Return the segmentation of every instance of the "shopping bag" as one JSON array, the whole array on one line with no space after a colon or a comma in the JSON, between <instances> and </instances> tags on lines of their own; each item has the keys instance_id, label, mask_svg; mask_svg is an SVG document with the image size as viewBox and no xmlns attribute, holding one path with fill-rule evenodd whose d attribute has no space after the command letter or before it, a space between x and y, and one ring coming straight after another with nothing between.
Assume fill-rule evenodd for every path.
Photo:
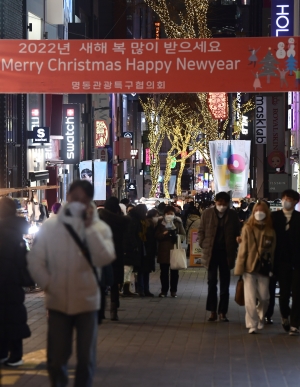
<instances>
[{"instance_id":1,"label":"shopping bag","mask_svg":"<svg viewBox=\"0 0 300 387\"><path fill-rule=\"evenodd\" d=\"M235 301L239 306L243 306L245 305L244 294L244 281L241 275L238 281L237 281L235 297Z\"/></svg>"},{"instance_id":2,"label":"shopping bag","mask_svg":"<svg viewBox=\"0 0 300 387\"><path fill-rule=\"evenodd\" d=\"M170 252L170 268L173 270L179 270L186 269L187 267L186 253L185 249L182 248L181 243L180 235L177 235L177 242L173 249Z\"/></svg>"}]
</instances>

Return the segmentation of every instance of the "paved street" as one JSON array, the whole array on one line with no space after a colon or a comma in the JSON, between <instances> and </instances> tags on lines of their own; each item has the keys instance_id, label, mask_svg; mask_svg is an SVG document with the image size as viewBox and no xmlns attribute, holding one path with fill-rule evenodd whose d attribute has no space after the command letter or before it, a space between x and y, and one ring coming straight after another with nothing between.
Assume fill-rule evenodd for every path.
<instances>
[{"instance_id":1,"label":"paved street","mask_svg":"<svg viewBox=\"0 0 300 387\"><path fill-rule=\"evenodd\" d=\"M233 300L236 278L232 276L231 299L229 315L230 323L208 323L205 305L207 291L205 270L190 268L180 274L178 298L130 299L121 300L120 322L105 321L99 328L98 344L97 371L94 381L94 386L114 387L154 387L190 387L197 386L230 387L300 387L300 338L287 336L282 329L277 306L273 326L268 326L258 335L249 335L244 325L244 308L237 306ZM1 368L2 386L31 387L49 387L45 362L46 332L46 315L43 305L43 292L27 295L26 303L29 314L29 322L32 332L32 338L25 340L24 351L25 364L17 369ZM151 275L151 290L157 295L159 291L159 272ZM74 374L75 355L70 361L70 379Z\"/></svg>"}]
</instances>

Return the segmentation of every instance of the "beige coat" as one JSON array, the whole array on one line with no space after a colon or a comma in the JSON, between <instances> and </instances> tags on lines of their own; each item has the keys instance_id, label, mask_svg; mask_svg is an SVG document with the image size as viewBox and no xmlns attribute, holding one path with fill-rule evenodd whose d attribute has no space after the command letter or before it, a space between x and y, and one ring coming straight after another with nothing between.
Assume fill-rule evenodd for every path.
<instances>
[{"instance_id":1,"label":"beige coat","mask_svg":"<svg viewBox=\"0 0 300 387\"><path fill-rule=\"evenodd\" d=\"M62 312L66 314L71 315L98 310L100 307L100 294L98 285L94 274L89 264L63 223L71 224L76 233L83 239L85 239L92 257L93 265L99 268L109 264L115 259L115 253L111 230L103 221L99 220L96 209L95 209L93 225L85 229L82 219L66 215L64 206L60 211L58 215L46 221L42 226L37 235L36 240L32 249L27 256L28 268L32 277L45 291L46 308Z\"/></svg>"},{"instance_id":2,"label":"beige coat","mask_svg":"<svg viewBox=\"0 0 300 387\"><path fill-rule=\"evenodd\" d=\"M245 224L242 230L242 241L239 246L237 259L236 264L234 271L234 275L242 275L244 272L249 273L253 273L259 258L259 256L263 251L270 253L272 261L274 260L274 253L276 245L276 238L275 231L271 229L266 230L265 228L257 226L253 228L246 224ZM254 232L258 247L259 253L257 251L256 245L253 233ZM270 244L266 244L266 241L270 241Z\"/></svg>"}]
</instances>

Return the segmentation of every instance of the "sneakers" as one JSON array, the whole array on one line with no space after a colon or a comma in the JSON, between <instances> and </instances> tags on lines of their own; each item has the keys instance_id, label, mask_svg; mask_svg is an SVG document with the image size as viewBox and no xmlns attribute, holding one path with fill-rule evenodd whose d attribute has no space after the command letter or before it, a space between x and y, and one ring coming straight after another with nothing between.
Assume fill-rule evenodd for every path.
<instances>
[{"instance_id":1,"label":"sneakers","mask_svg":"<svg viewBox=\"0 0 300 387\"><path fill-rule=\"evenodd\" d=\"M211 314L207 321L212 322L216 321L217 319L217 313L215 312L211 312Z\"/></svg>"},{"instance_id":2,"label":"sneakers","mask_svg":"<svg viewBox=\"0 0 300 387\"><path fill-rule=\"evenodd\" d=\"M300 333L298 328L295 327L291 327L289 333L290 336L299 336L299 332Z\"/></svg>"},{"instance_id":3,"label":"sneakers","mask_svg":"<svg viewBox=\"0 0 300 387\"><path fill-rule=\"evenodd\" d=\"M273 324L273 320L269 317L265 317L265 324L269 325Z\"/></svg>"},{"instance_id":4,"label":"sneakers","mask_svg":"<svg viewBox=\"0 0 300 387\"><path fill-rule=\"evenodd\" d=\"M258 324L258 330L262 330L264 327L264 320L260 320Z\"/></svg>"},{"instance_id":5,"label":"sneakers","mask_svg":"<svg viewBox=\"0 0 300 387\"><path fill-rule=\"evenodd\" d=\"M176 292L171 292L171 297L176 298L177 298L177 296Z\"/></svg>"},{"instance_id":6,"label":"sneakers","mask_svg":"<svg viewBox=\"0 0 300 387\"><path fill-rule=\"evenodd\" d=\"M256 334L257 332L256 333L256 328L250 328L249 330L249 334Z\"/></svg>"},{"instance_id":7,"label":"sneakers","mask_svg":"<svg viewBox=\"0 0 300 387\"><path fill-rule=\"evenodd\" d=\"M285 331L288 332L290 331L290 323L288 318L282 318L282 326Z\"/></svg>"},{"instance_id":8,"label":"sneakers","mask_svg":"<svg viewBox=\"0 0 300 387\"><path fill-rule=\"evenodd\" d=\"M4 365L7 366L12 367L16 367L22 365L24 364L22 363L24 363L22 359L21 359L17 361L11 361L8 359L5 363L4 361Z\"/></svg>"},{"instance_id":9,"label":"sneakers","mask_svg":"<svg viewBox=\"0 0 300 387\"><path fill-rule=\"evenodd\" d=\"M220 314L219 317L219 321L222 322L229 322L229 320L226 315L227 314Z\"/></svg>"},{"instance_id":10,"label":"sneakers","mask_svg":"<svg viewBox=\"0 0 300 387\"><path fill-rule=\"evenodd\" d=\"M167 296L168 295L164 293L160 293L159 296L161 298L166 298Z\"/></svg>"}]
</instances>

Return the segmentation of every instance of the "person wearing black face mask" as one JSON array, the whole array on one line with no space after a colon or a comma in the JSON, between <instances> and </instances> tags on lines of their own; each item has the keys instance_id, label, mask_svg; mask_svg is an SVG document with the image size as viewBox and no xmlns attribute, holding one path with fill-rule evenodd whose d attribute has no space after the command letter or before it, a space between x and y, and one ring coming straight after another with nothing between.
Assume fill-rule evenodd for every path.
<instances>
[{"instance_id":1,"label":"person wearing black face mask","mask_svg":"<svg viewBox=\"0 0 300 387\"><path fill-rule=\"evenodd\" d=\"M283 210L272 212L273 225L275 230L277 243L275 253L275 272L278 277L280 289L280 295L279 302L283 329L292 336L299 335L300 315L300 288L299 284L300 280L300 240L299 236L300 224L300 213L295 211L295 207L299 200L299 193L293 190L289 189L282 193L282 200ZM292 293L292 305L290 309L290 296Z\"/></svg>"},{"instance_id":2,"label":"person wearing black face mask","mask_svg":"<svg viewBox=\"0 0 300 387\"><path fill-rule=\"evenodd\" d=\"M225 192L221 192L216 195L216 205L204 211L201 218L199 230L199 245L203 251L202 261L208 272L208 292L206 310L212 313L207 321L216 321L219 313L219 320L225 323L229 321L226 316L228 309L229 299L230 271L234 266L237 253L237 243L236 239L240 234L240 223L236 212L229 208L230 196ZM218 305L217 285L218 281L218 270L220 278L220 300Z\"/></svg>"},{"instance_id":3,"label":"person wearing black face mask","mask_svg":"<svg viewBox=\"0 0 300 387\"><path fill-rule=\"evenodd\" d=\"M242 226L246 222L250 215L250 211L249 211L247 202L243 201L241 204L238 214L238 216Z\"/></svg>"}]
</instances>

